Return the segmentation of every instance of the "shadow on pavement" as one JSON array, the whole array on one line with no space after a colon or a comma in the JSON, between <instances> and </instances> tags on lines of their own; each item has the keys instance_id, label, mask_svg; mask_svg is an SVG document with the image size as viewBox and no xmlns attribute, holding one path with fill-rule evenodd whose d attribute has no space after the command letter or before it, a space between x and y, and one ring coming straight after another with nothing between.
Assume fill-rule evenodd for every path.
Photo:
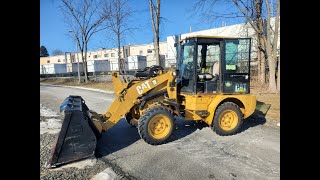
<instances>
[{"instance_id":1,"label":"shadow on pavement","mask_svg":"<svg viewBox=\"0 0 320 180\"><path fill-rule=\"evenodd\" d=\"M125 119L123 118L112 128L105 133L103 133L97 144L96 157L102 157L127 147L141 139L138 133L137 128L133 127L127 123ZM176 121L176 129L173 134L170 138L168 142L172 142L178 140L191 134L198 129L202 130L201 129L205 127L209 127L207 124L201 121L198 122L194 121L188 121L178 118ZM270 108L271 105L261 102L257 101L257 106L256 110L253 115L252 115L247 119L243 122L242 126L239 132L240 133L250 128L266 123L266 119L265 117L267 112Z\"/></svg>"},{"instance_id":2,"label":"shadow on pavement","mask_svg":"<svg viewBox=\"0 0 320 180\"><path fill-rule=\"evenodd\" d=\"M96 157L102 157L122 149L127 147L134 143L140 139L137 128L133 127L127 123L125 119L123 117L117 124L106 132L102 134L102 136L98 141L96 151Z\"/></svg>"},{"instance_id":3,"label":"shadow on pavement","mask_svg":"<svg viewBox=\"0 0 320 180\"><path fill-rule=\"evenodd\" d=\"M133 144L137 141L141 139L138 133L137 128L133 127L127 123L125 119L123 118L112 128L105 133L103 133L101 138L98 141L96 151L96 157L99 158L115 152L125 148ZM198 123L194 121L188 121L177 119L176 122L176 129L173 134L170 138L168 142L171 142L182 138L192 133L198 129L203 129L201 128L209 126L204 123Z\"/></svg>"},{"instance_id":4,"label":"shadow on pavement","mask_svg":"<svg viewBox=\"0 0 320 180\"><path fill-rule=\"evenodd\" d=\"M255 112L249 117L245 120L244 121L241 128L239 132L240 133L252 127L259 126L257 125L262 125L266 123L266 118L265 118L267 113L271 106L270 104L267 104L260 101L257 101L256 108Z\"/></svg>"},{"instance_id":5,"label":"shadow on pavement","mask_svg":"<svg viewBox=\"0 0 320 180\"><path fill-rule=\"evenodd\" d=\"M169 140L169 142L172 142L178 140L191 134L198 129L200 130L205 127L209 127L207 124L201 121L195 122L197 121L190 121L182 119L176 119L176 129L173 134Z\"/></svg>"}]
</instances>

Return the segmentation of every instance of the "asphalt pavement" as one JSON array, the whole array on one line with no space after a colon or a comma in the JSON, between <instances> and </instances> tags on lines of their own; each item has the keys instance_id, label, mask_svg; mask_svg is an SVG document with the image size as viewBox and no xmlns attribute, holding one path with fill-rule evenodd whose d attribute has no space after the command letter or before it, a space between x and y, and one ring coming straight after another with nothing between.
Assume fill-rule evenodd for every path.
<instances>
[{"instance_id":1,"label":"asphalt pavement","mask_svg":"<svg viewBox=\"0 0 320 180\"><path fill-rule=\"evenodd\" d=\"M169 143L157 146L153 146L146 143L140 138L136 128L131 127L123 118L122 120L102 136L98 143L98 151L102 154L102 158L107 161L117 165L122 171L128 173L131 177L148 180L153 179L215 179L280 179L280 128L274 128L263 125L266 120L247 119L244 123L241 132L235 135L224 137L216 135L210 128L204 124L191 121L177 120L177 129ZM59 113L59 107L63 100L70 95L81 95L89 108L99 113L104 113L114 100L114 95L105 93L81 89L40 85L40 103L55 112Z\"/></svg>"}]
</instances>

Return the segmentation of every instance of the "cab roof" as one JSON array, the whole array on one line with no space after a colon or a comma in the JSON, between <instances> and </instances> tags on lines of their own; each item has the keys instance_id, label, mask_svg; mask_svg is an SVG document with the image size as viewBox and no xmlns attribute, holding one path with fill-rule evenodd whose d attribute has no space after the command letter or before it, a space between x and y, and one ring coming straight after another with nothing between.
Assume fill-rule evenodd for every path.
<instances>
[{"instance_id":1,"label":"cab roof","mask_svg":"<svg viewBox=\"0 0 320 180\"><path fill-rule=\"evenodd\" d=\"M217 36L203 35L190 35L192 36L188 36L182 40L186 39L197 38L203 38L218 39L229 39L240 38L238 37L224 36Z\"/></svg>"},{"instance_id":2,"label":"cab roof","mask_svg":"<svg viewBox=\"0 0 320 180\"><path fill-rule=\"evenodd\" d=\"M240 37L225 36L217 36L201 35L190 35L192 36L188 36L183 39L180 40L181 43L183 40L194 38L202 38L217 39L236 39Z\"/></svg>"}]
</instances>

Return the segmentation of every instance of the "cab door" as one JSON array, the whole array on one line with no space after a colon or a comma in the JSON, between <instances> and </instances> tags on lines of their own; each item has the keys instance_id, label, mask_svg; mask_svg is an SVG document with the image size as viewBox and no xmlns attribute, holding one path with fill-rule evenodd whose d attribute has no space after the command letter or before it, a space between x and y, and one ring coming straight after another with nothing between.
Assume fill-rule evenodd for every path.
<instances>
[{"instance_id":1,"label":"cab door","mask_svg":"<svg viewBox=\"0 0 320 180\"><path fill-rule=\"evenodd\" d=\"M222 59L221 66L222 64L221 71L222 76L221 83L221 88L223 93L229 93L233 94L236 93L245 94L250 93L250 64L251 38L243 38L241 39L225 39L223 45L221 56L221 61Z\"/></svg>"}]
</instances>

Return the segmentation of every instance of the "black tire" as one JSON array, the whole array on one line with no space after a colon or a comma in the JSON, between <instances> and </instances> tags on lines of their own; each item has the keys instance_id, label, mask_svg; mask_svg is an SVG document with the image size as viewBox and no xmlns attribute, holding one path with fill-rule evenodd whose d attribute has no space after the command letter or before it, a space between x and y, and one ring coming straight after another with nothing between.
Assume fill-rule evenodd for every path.
<instances>
[{"instance_id":1,"label":"black tire","mask_svg":"<svg viewBox=\"0 0 320 180\"><path fill-rule=\"evenodd\" d=\"M225 102L218 107L215 113L212 126L212 130L217 134L221 136L226 136L236 134L239 130L243 122L243 115L239 107L239 106L234 103L230 102ZM226 113L227 113L230 112L234 118L236 115L238 119L238 121L236 121L232 120L231 123L233 125L228 124L228 123L232 117L229 119L229 115L227 118L226 115ZM224 128L229 128L231 127L234 126L233 128L229 130L223 129ZM224 121L225 119L226 118L228 119L225 121ZM227 123L225 125L224 122L225 122Z\"/></svg>"},{"instance_id":2,"label":"black tire","mask_svg":"<svg viewBox=\"0 0 320 180\"><path fill-rule=\"evenodd\" d=\"M165 107L161 106L155 106L146 110L140 118L138 122L138 131L140 136L143 140L149 144L154 145L158 145L166 143L171 136L175 128L175 119L170 110ZM156 124L153 122L157 120L153 118L159 118L159 116L165 117L164 118L166 122L165 124L160 123L156 123L160 125L155 125L154 126L155 127L162 126L158 129L162 128L165 130L159 130L165 132L161 135L165 135L164 137L160 138L156 138L153 132L149 131L149 127L153 126L153 125L149 123L151 123Z\"/></svg>"}]
</instances>

